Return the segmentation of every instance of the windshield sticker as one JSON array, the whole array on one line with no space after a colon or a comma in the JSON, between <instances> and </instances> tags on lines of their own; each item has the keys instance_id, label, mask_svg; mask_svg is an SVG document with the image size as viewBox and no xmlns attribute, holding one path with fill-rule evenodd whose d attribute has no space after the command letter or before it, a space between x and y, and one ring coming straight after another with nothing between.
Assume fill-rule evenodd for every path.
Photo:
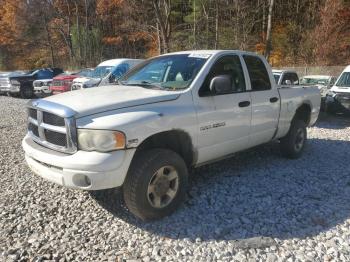
<instances>
[{"instance_id":1,"label":"windshield sticker","mask_svg":"<svg viewBox=\"0 0 350 262\"><path fill-rule=\"evenodd\" d=\"M195 58L199 58L208 59L211 55L212 54L197 53L193 53L188 56L189 57Z\"/></svg>"}]
</instances>

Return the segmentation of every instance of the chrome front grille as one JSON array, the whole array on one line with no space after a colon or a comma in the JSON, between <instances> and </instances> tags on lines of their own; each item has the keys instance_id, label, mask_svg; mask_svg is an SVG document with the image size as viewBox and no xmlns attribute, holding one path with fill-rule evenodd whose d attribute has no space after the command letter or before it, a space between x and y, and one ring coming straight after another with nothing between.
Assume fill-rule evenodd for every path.
<instances>
[{"instance_id":1,"label":"chrome front grille","mask_svg":"<svg viewBox=\"0 0 350 262\"><path fill-rule=\"evenodd\" d=\"M75 124L75 120L71 112L65 116L59 115L46 111L48 106L52 103L46 101L42 101L45 108L33 107L31 102L28 108L28 133L32 138L35 142L46 147L62 152L69 153L73 153L77 151L76 130ZM70 110L63 111L66 108L57 108L57 104L52 104L55 112L56 109L60 113L65 113Z\"/></svg>"},{"instance_id":2,"label":"chrome front grille","mask_svg":"<svg viewBox=\"0 0 350 262\"><path fill-rule=\"evenodd\" d=\"M0 78L0 86L7 86L11 83L10 82L9 78Z\"/></svg>"},{"instance_id":3,"label":"chrome front grille","mask_svg":"<svg viewBox=\"0 0 350 262\"><path fill-rule=\"evenodd\" d=\"M33 84L34 87L39 87L43 86L43 83L38 81L34 81Z\"/></svg>"},{"instance_id":4,"label":"chrome front grille","mask_svg":"<svg viewBox=\"0 0 350 262\"><path fill-rule=\"evenodd\" d=\"M65 123L64 118L58 116L51 113L45 112L43 112L43 121L44 123L56 126L65 126Z\"/></svg>"},{"instance_id":5,"label":"chrome front grille","mask_svg":"<svg viewBox=\"0 0 350 262\"><path fill-rule=\"evenodd\" d=\"M64 86L64 81L58 80L53 80L52 85L53 86Z\"/></svg>"}]
</instances>

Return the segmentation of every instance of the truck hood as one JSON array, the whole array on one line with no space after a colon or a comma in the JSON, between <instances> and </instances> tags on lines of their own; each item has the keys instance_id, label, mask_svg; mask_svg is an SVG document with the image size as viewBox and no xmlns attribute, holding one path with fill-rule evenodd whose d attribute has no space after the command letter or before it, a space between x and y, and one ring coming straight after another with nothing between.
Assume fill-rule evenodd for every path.
<instances>
[{"instance_id":1,"label":"truck hood","mask_svg":"<svg viewBox=\"0 0 350 262\"><path fill-rule=\"evenodd\" d=\"M350 93L350 87L343 87L333 86L330 90L334 92L337 92Z\"/></svg>"},{"instance_id":2,"label":"truck hood","mask_svg":"<svg viewBox=\"0 0 350 262\"><path fill-rule=\"evenodd\" d=\"M148 89L137 86L117 86L103 86L96 88L77 90L78 91L64 93L46 98L44 100L48 101L68 107L76 112L75 117L78 118L107 111L130 107L147 104L168 101L177 99L180 95L180 92Z\"/></svg>"},{"instance_id":3,"label":"truck hood","mask_svg":"<svg viewBox=\"0 0 350 262\"><path fill-rule=\"evenodd\" d=\"M98 78L92 78L84 77L80 77L73 80L74 83L80 83L84 84L89 83L89 84L92 83L97 83L102 79Z\"/></svg>"},{"instance_id":4,"label":"truck hood","mask_svg":"<svg viewBox=\"0 0 350 262\"><path fill-rule=\"evenodd\" d=\"M9 79L11 80L26 81L31 80L29 81L35 80L35 76L31 74L23 74L25 75L20 75L10 76Z\"/></svg>"}]
</instances>

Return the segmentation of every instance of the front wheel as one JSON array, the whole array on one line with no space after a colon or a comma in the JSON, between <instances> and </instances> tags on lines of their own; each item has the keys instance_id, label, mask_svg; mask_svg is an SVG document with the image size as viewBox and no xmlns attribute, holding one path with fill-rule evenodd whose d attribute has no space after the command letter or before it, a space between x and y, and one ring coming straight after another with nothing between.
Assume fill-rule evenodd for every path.
<instances>
[{"instance_id":1,"label":"front wheel","mask_svg":"<svg viewBox=\"0 0 350 262\"><path fill-rule=\"evenodd\" d=\"M124 199L127 207L134 215L144 220L152 220L159 219L172 213L176 210L183 201L186 194L188 179L188 171L184 160L176 153L172 151L164 149L153 149L139 153L133 162L126 179L123 188Z\"/></svg>"},{"instance_id":2,"label":"front wheel","mask_svg":"<svg viewBox=\"0 0 350 262\"><path fill-rule=\"evenodd\" d=\"M304 121L298 120L293 120L289 131L286 136L281 139L280 140L280 146L282 155L288 158L295 159L299 158L301 155L304 149L306 142L307 138L307 134L306 125Z\"/></svg>"},{"instance_id":3,"label":"front wheel","mask_svg":"<svg viewBox=\"0 0 350 262\"><path fill-rule=\"evenodd\" d=\"M23 86L25 87L21 87L20 92L20 94L21 98L28 99L33 97L34 96L34 92L32 88L28 86Z\"/></svg>"}]
</instances>

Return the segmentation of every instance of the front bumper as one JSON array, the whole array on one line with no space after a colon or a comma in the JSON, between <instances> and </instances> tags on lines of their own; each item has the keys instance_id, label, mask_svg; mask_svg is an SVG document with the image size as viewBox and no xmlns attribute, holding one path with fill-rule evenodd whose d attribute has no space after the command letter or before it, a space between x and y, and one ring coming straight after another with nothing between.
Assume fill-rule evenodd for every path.
<instances>
[{"instance_id":1,"label":"front bumper","mask_svg":"<svg viewBox=\"0 0 350 262\"><path fill-rule=\"evenodd\" d=\"M10 88L9 92L12 93L19 93L20 91L20 84L15 84L17 85L12 84L10 87Z\"/></svg>"},{"instance_id":2,"label":"front bumper","mask_svg":"<svg viewBox=\"0 0 350 262\"><path fill-rule=\"evenodd\" d=\"M349 112L350 110L350 95L349 98L333 96L327 95L325 99L325 107L335 112L336 111L345 111Z\"/></svg>"},{"instance_id":3,"label":"front bumper","mask_svg":"<svg viewBox=\"0 0 350 262\"><path fill-rule=\"evenodd\" d=\"M11 90L11 85L3 85L1 86L0 87L0 92L5 92L3 93L8 92Z\"/></svg>"},{"instance_id":4,"label":"front bumper","mask_svg":"<svg viewBox=\"0 0 350 262\"><path fill-rule=\"evenodd\" d=\"M69 88L65 86L56 86L52 87L52 85L49 90L50 90L51 93L55 95L56 94L58 94L70 91L70 88Z\"/></svg>"},{"instance_id":5,"label":"front bumper","mask_svg":"<svg viewBox=\"0 0 350 262\"><path fill-rule=\"evenodd\" d=\"M50 88L49 86L45 86L35 87L34 85L34 92L37 93L44 93L48 94L51 93Z\"/></svg>"},{"instance_id":6,"label":"front bumper","mask_svg":"<svg viewBox=\"0 0 350 262\"><path fill-rule=\"evenodd\" d=\"M90 190L98 190L122 186L130 164L135 153L135 149L116 151L106 153L79 151L72 155L66 154L51 150L37 144L27 135L22 142L22 146L25 152L25 158L30 168L33 172L47 180L63 186L77 189Z\"/></svg>"}]
</instances>

